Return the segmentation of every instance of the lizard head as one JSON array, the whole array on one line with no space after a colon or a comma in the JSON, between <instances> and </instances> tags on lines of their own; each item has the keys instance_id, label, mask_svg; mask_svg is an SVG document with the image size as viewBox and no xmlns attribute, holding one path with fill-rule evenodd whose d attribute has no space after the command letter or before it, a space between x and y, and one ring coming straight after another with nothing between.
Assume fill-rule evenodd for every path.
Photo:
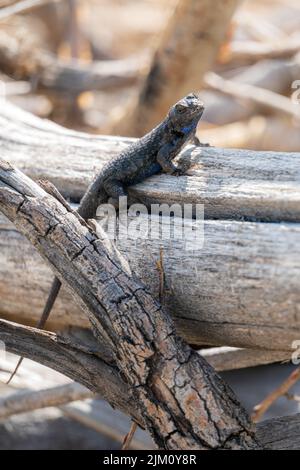
<instances>
[{"instance_id":1,"label":"lizard head","mask_svg":"<svg viewBox=\"0 0 300 470\"><path fill-rule=\"evenodd\" d=\"M201 117L204 111L204 105L196 94L189 94L189 95L177 102L170 110L168 115L169 121L174 131L179 132L185 134L190 134L194 132Z\"/></svg>"}]
</instances>

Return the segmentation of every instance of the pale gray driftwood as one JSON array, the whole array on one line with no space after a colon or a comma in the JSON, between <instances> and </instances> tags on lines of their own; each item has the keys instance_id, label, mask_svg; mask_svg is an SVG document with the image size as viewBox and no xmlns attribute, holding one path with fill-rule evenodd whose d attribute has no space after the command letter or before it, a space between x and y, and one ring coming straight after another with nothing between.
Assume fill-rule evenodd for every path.
<instances>
[{"instance_id":1,"label":"pale gray driftwood","mask_svg":"<svg viewBox=\"0 0 300 470\"><path fill-rule=\"evenodd\" d=\"M179 333L191 344L207 344L269 349L280 351L291 351L293 341L300 339L300 317L299 313L300 297L299 285L300 269L300 224L267 224L231 221L207 221L204 227L204 249L185 250L185 240L145 240L119 239L117 243L120 251L127 257L131 266L155 296L159 295L160 277L156 266L162 245L165 280L163 303L175 320ZM0 217L0 315L11 320L33 325L37 322L48 294L53 275L36 251L8 221ZM87 328L88 322L79 305L75 303L65 289L60 295L47 325L48 329L63 329L73 325ZM31 302L23 302L28 296Z\"/></svg>"},{"instance_id":2,"label":"pale gray driftwood","mask_svg":"<svg viewBox=\"0 0 300 470\"><path fill-rule=\"evenodd\" d=\"M209 348L200 350L199 352L217 371L225 371L246 368L269 364L277 362L288 362L291 358L291 353L286 351L271 351L267 350L245 349L229 347L218 347L216 348Z\"/></svg>"},{"instance_id":3,"label":"pale gray driftwood","mask_svg":"<svg viewBox=\"0 0 300 470\"><path fill-rule=\"evenodd\" d=\"M200 203L205 204L205 218L246 219L272 221L300 221L300 153L266 152L209 148L189 147L180 157L182 167L187 169L185 177L177 178L166 175L158 175L132 188L129 194L148 204L153 202ZM5 102L0 111L0 147L2 157L14 164L33 179L48 178L67 197L78 199L82 196L94 173L109 159L116 155L134 140L133 139L112 137L99 137L67 130L47 121L43 121Z\"/></svg>"},{"instance_id":4,"label":"pale gray driftwood","mask_svg":"<svg viewBox=\"0 0 300 470\"><path fill-rule=\"evenodd\" d=\"M0 398L0 421L5 419L13 415L47 407L63 405L76 400L84 400L93 396L93 393L85 387L73 381L72 383L38 391L18 391L6 397Z\"/></svg>"}]
</instances>

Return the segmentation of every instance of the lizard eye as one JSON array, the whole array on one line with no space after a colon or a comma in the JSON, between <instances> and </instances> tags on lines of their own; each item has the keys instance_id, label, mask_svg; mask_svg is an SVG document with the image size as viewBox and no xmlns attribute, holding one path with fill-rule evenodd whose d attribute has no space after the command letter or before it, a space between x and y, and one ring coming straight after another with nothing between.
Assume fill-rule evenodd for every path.
<instances>
[{"instance_id":1,"label":"lizard eye","mask_svg":"<svg viewBox=\"0 0 300 470\"><path fill-rule=\"evenodd\" d=\"M181 105L177 105L176 107L176 111L179 113L184 113L186 111L186 107Z\"/></svg>"}]
</instances>

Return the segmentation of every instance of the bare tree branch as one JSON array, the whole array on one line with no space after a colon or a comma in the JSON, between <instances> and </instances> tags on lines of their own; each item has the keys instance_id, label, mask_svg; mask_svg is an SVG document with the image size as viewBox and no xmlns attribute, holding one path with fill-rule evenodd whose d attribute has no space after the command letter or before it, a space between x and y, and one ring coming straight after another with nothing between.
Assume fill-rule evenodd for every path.
<instances>
[{"instance_id":1,"label":"bare tree branch","mask_svg":"<svg viewBox=\"0 0 300 470\"><path fill-rule=\"evenodd\" d=\"M38 391L19 391L4 398L0 398L0 420L6 419L10 416L47 407L63 405L78 400L83 400L88 398L92 398L96 395L85 387L77 383L72 383Z\"/></svg>"},{"instance_id":2,"label":"bare tree branch","mask_svg":"<svg viewBox=\"0 0 300 470\"><path fill-rule=\"evenodd\" d=\"M15 3L6 7L0 8L0 21L8 18L16 14L28 12L33 9L40 6L50 3L57 3L63 0L20 0Z\"/></svg>"}]
</instances>

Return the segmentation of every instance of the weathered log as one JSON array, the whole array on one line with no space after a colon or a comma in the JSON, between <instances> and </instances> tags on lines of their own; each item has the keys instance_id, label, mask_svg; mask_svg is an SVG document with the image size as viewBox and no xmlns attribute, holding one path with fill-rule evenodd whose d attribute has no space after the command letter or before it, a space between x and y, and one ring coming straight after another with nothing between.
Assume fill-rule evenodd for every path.
<instances>
[{"instance_id":1,"label":"weathered log","mask_svg":"<svg viewBox=\"0 0 300 470\"><path fill-rule=\"evenodd\" d=\"M227 345L275 350L291 350L293 341L299 339L300 329L298 310L300 302L298 283L300 271L299 258L300 224L264 224L228 221L207 221L204 228L205 242L203 249L191 251L184 249L183 242L175 241L144 240L118 239L118 248L129 261L131 266L158 299L160 280L156 265L162 245L165 280L164 304L175 320L179 333L191 344ZM39 317L48 294L52 278L52 273L29 243L5 220L0 218L0 316L11 320L33 325ZM63 290L47 325L51 329L64 329L71 325L87 327L88 323L79 305L73 301L67 291ZM29 295L30 303L23 301Z\"/></svg>"},{"instance_id":2,"label":"weathered log","mask_svg":"<svg viewBox=\"0 0 300 470\"><path fill-rule=\"evenodd\" d=\"M300 221L300 153L255 152L251 151L209 148L191 147L181 154L180 160L183 168L187 168L186 176L177 179L167 175L160 175L153 177L131 189L130 193L144 203L204 203L206 218L263 220L268 221ZM2 157L14 164L34 179L48 179L53 182L66 198L80 200L94 173L107 161L122 150L134 140L114 137L99 137L67 130L47 121L41 120L5 102L0 111L0 141Z\"/></svg>"},{"instance_id":3,"label":"weathered log","mask_svg":"<svg viewBox=\"0 0 300 470\"><path fill-rule=\"evenodd\" d=\"M0 209L27 237L47 260L61 279L66 279L75 296L84 308L99 341L105 338L113 352L115 360L130 388L131 395L141 413L146 427L158 445L166 449L255 449L260 447L254 436L250 420L230 389L206 362L176 335L173 323L160 304L156 302L143 285L131 272L127 263L111 242L106 237L101 241L82 219L5 161L0 162Z\"/></svg>"},{"instance_id":4,"label":"weathered log","mask_svg":"<svg viewBox=\"0 0 300 470\"><path fill-rule=\"evenodd\" d=\"M299 224L267 224L216 220L205 222L205 248L192 255L177 243L164 244L164 264L168 292L164 299L165 305L173 315L180 333L192 344L210 344L282 350L291 350L293 340L300 338L298 316L299 292L297 279L299 275ZM143 202L204 202L206 216L223 218L259 217L265 220L299 220L300 202L299 182L300 153L253 152L234 150L194 148L183 153L182 161L188 163L191 159L193 164L186 177L176 179L165 175L154 177L131 189L130 193ZM0 143L3 156L35 179L46 178L53 182L65 196L77 199L81 197L96 168L126 147L131 140L107 137L96 137L69 131L6 104L0 110ZM1 314L10 319L32 324L39 316L51 282L51 274L34 251L13 228L1 220L1 284ZM154 269L160 246L158 242L119 240L119 249L128 256L132 266L156 296L159 289L159 275ZM79 307L70 302L70 297L63 293L49 324L50 328L61 328L71 324L87 326L85 318ZM29 292L31 299L30 309L22 300Z\"/></svg>"}]
</instances>

